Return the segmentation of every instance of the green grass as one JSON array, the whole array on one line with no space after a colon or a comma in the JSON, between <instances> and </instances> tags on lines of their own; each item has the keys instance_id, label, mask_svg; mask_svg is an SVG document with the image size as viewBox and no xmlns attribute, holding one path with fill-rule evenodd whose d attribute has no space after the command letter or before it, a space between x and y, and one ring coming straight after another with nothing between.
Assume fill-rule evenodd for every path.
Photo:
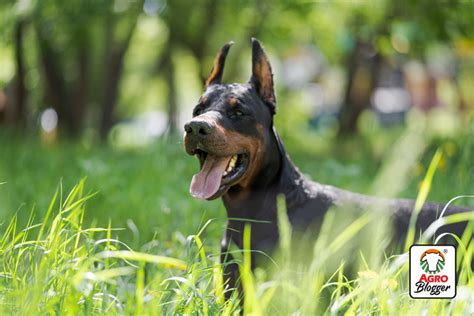
<instances>
[{"instance_id":1,"label":"green grass","mask_svg":"<svg viewBox=\"0 0 474 316\"><path fill-rule=\"evenodd\" d=\"M188 236L184 245L175 245L183 252L176 258L164 255L158 241L154 240L137 250L112 237L114 229L110 227L102 228L84 226L84 203L93 196L83 196L85 181L81 181L66 197L56 193L41 223L36 223L32 217L25 229L18 229L16 216L12 219L0 241L2 271L0 275L0 313L30 315L37 312L53 314L231 314L238 311L238 301L235 297L229 301L224 301L224 292L218 255L203 245L201 238L206 225L196 235ZM467 250L460 247L458 299L453 300L410 300L407 291L407 256L392 256L374 269L368 266L359 271L357 278L349 280L344 275L344 264L332 265L332 259L360 230L368 228L365 216L349 225L332 241L334 213L329 213L323 226L321 235L315 244L310 266L301 266L293 258L289 223L285 220L284 209L280 206L281 246L282 254L274 273L269 279L262 270L257 271L256 278L250 273L250 252L244 249L241 270L243 284L248 298L244 303L246 312L258 315L289 314L296 312L306 315L325 313L350 315L375 313L401 315L426 313L467 315L473 308L474 281L469 266L474 250L472 242ZM249 249L250 229L244 231L245 249ZM472 232L463 240L472 239Z\"/></svg>"},{"instance_id":2,"label":"green grass","mask_svg":"<svg viewBox=\"0 0 474 316\"><path fill-rule=\"evenodd\" d=\"M160 141L150 148L120 150L115 148L62 143L52 147L40 145L36 139L18 139L8 134L0 134L0 213L2 220L0 228L0 314L186 314L207 315L236 313L239 307L236 297L225 303L218 252L219 239L225 223L225 211L220 201L204 202L192 199L187 192L191 175L197 171L197 161L184 155L180 141ZM335 210L328 213L316 242L307 243L304 250L297 251L298 240L292 235L284 214L284 203L279 203L279 217L282 239L279 253L269 269L250 272L248 250L237 257L241 264L243 283L249 298L245 302L246 312L256 314L344 315L365 314L390 314L394 315L441 314L468 315L474 311L474 282L468 265L474 253L473 242L466 248L460 247L458 261L459 276L458 297L453 300L411 300L408 295L408 265L406 256L384 251L386 231L378 218L370 212L360 215L345 214ZM374 138L372 134L341 143L311 135L305 135L314 146L307 146L299 140L285 136L287 148L299 168L316 180L361 192L393 195L446 202L455 196L472 194L474 190L472 156L474 145L469 133L450 139L436 139L424 142L420 154L411 160L401 154L405 144L397 139L413 140L418 134L395 130ZM471 230L461 237L463 246L474 237ZM382 188L374 183L400 183L398 187ZM393 160L406 162L393 172ZM458 204L473 205L473 199L465 198ZM441 153L433 160L436 149ZM303 252L306 260L299 260ZM252 232L245 231L247 239ZM392 159L399 152L400 158Z\"/></svg>"}]
</instances>

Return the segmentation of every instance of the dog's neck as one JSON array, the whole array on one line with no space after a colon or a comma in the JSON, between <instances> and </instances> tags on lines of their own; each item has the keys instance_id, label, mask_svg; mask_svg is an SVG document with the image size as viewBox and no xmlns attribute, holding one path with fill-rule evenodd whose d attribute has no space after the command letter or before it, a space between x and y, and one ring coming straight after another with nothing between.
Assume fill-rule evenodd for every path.
<instances>
[{"instance_id":1,"label":"dog's neck","mask_svg":"<svg viewBox=\"0 0 474 316\"><path fill-rule=\"evenodd\" d=\"M264 151L265 155L259 172L252 183L251 187L245 188L235 187L230 189L223 197L223 201L229 218L246 218L250 219L274 221L276 218L276 202L278 194L284 194L286 202L297 203L301 203L307 198L303 184L306 180L292 162L285 150L281 140L275 128L269 131L270 136Z\"/></svg>"}]
</instances>

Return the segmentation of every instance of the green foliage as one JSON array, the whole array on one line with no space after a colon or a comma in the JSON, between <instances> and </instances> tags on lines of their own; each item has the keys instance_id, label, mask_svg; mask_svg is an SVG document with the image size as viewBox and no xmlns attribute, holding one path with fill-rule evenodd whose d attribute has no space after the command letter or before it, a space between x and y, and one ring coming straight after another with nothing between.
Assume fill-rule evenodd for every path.
<instances>
[{"instance_id":1,"label":"green foliage","mask_svg":"<svg viewBox=\"0 0 474 316\"><path fill-rule=\"evenodd\" d=\"M204 205L188 197L189 180L197 167L197 162L191 157L186 156L180 144L176 142L172 145L165 141L158 143L152 148L140 150L122 150L95 146L91 148L84 146L66 143L51 148L40 146L34 141L18 143L7 141L4 134L1 141L3 149L0 154L0 178L7 182L2 188L0 195L0 206L2 217L8 217L16 211L21 215L19 220L24 220L33 207L41 218L51 195L60 183L64 191L70 190L76 181L84 176L88 178L88 188L97 195L89 202L92 211L87 218L89 223L96 220L103 226L107 226L110 217L114 219L114 224L123 227L140 227L136 230L128 230L125 234L128 241L134 240L135 244L146 242L156 234L157 239L178 242L183 235L188 235L196 231L200 222L205 219L217 217L221 218L220 223L224 224L224 213L219 212L219 202L215 202Z\"/></svg>"},{"instance_id":2,"label":"green foliage","mask_svg":"<svg viewBox=\"0 0 474 316\"><path fill-rule=\"evenodd\" d=\"M0 209L3 222L0 228L0 313L114 314L119 313L167 314L180 313L206 315L231 314L240 308L237 298L224 302L225 286L222 282L219 260L219 241L225 221L225 214L220 202L203 202L192 199L187 191L192 174L197 171L197 162L184 154L179 140L158 141L152 148L134 149L118 149L66 143L51 147L39 146L35 140L20 142L6 132L1 136L0 169ZM458 298L454 300L413 301L408 298L408 270L406 256L384 253L386 230L381 224L383 219L370 213L358 216L335 210L327 214L317 242L299 241L299 236L291 234L284 212L284 202L278 203L282 241L280 253L266 270L259 269L250 275L248 250L244 250L240 260L248 293L256 293L245 305L257 314L360 314L377 313L398 315L428 313L466 314L472 307L474 286L469 264L474 253L473 245L467 246L472 237L473 229L460 237ZM284 137L288 150L303 172L308 173L316 180L361 192L371 192L374 178L380 177L379 187L383 185L384 174L392 178L401 174L377 172L380 166L394 161L386 158L392 145L398 151L400 132L393 131L376 137L371 132L351 141L331 146L323 143L331 140L319 139L321 151L316 155L314 149L295 141L296 137ZM405 167L411 176L401 195L415 198L420 181L424 181L419 199L433 200L445 203L454 196L472 193L474 178L462 175L471 171L472 137L466 134L453 139L435 139L415 167ZM438 155L426 177L427 169L437 149L444 154ZM316 137L308 132L299 136L307 141ZM474 199L460 198L458 202L472 205ZM403 140L414 136L402 133ZM83 176L88 179L74 185ZM447 221L456 221L460 218L450 217Z\"/></svg>"},{"instance_id":3,"label":"green foliage","mask_svg":"<svg viewBox=\"0 0 474 316\"><path fill-rule=\"evenodd\" d=\"M221 277L222 267L217 261L219 257L211 248L203 245L203 232L214 223L208 222L197 234L189 236L183 245L177 246L180 251L176 258L170 257L159 244L160 240L154 239L136 251L124 242L112 237L115 229L110 226L103 228L85 225L85 202L95 197L84 194L84 179L66 195L60 190L56 192L44 216L37 222L33 212L24 228L19 227L16 214L5 228L0 241L0 313L5 314L18 314L27 315L35 313L62 314L166 314L227 315L238 313L240 306L236 295L228 301L224 300L225 287ZM332 265L333 257L350 257L354 254L342 251L359 232L371 228L366 215L348 225L340 232L334 230L334 212L328 212L312 252L303 255L312 258L309 266L303 266L288 245L291 240L284 205L280 200L279 207L279 222L282 228L281 250L284 258L270 276L259 270L255 276L250 271L250 227L245 228L243 258L241 265L242 282L248 298L244 304L246 313L254 315L323 314L369 314L376 313L398 315L429 313L463 315L472 310L474 287L470 263L474 250L474 245L459 248L458 298L454 300L410 300L407 293L408 265L406 255L388 257L380 265L361 268L355 278L346 277L345 264ZM472 240L472 229L463 240ZM379 251L384 253L381 245Z\"/></svg>"},{"instance_id":4,"label":"green foliage","mask_svg":"<svg viewBox=\"0 0 474 316\"><path fill-rule=\"evenodd\" d=\"M22 78L26 83L24 116L13 118L6 114L6 121L25 120L30 132L38 131L36 119L44 108L53 107L59 114L59 125L72 125L70 135L78 138L87 127L89 132L100 127L107 131L111 125L101 122L101 117L110 114L112 123L117 118L129 117L150 110L162 110L178 107L183 110L192 105L202 88L202 79L209 73L215 51L224 43L231 40L235 42L225 74L227 81L246 81L249 76L249 38L255 36L263 40L278 73L278 62L292 56L307 45L316 48L325 56L326 66L342 66L347 72L347 61L359 41L368 44L392 65L403 63L410 58L424 60L431 46L441 43L459 54L457 61L463 64L472 47L470 35L474 29L473 4L468 1L437 2L435 6L429 1L310 1L227 1L205 0L196 1L176 0L171 1L155 0L138 1L116 0L79 0L69 1L49 0L9 1L0 2L0 88L8 100L8 112L12 112L17 105L13 92L18 80ZM462 66L468 76L460 76L459 84L469 86L472 69ZM278 98L281 105L290 101L283 86L278 88ZM18 74L16 62L23 58L24 71ZM16 33L20 24L22 36L15 45ZM175 79L168 78L170 71ZM121 72L122 57L124 66Z\"/></svg>"},{"instance_id":5,"label":"green foliage","mask_svg":"<svg viewBox=\"0 0 474 316\"><path fill-rule=\"evenodd\" d=\"M280 62L306 45L317 46L330 66L345 68L358 40L370 45L391 65L411 59L424 60L434 44L442 43L447 47L464 46L451 52L460 54L461 73L454 75L459 83L458 99L465 95L467 107L472 103L472 32L474 28L473 4L468 1L351 1L284 1L88 0L67 1L56 0L6 1L0 2L0 96L10 98L20 75L24 77L27 92L25 120L29 123L27 130L37 134L39 113L46 107L55 107L60 117L60 125L79 118L70 115L72 105L84 110L84 123L76 132L88 131L84 142L72 143L62 140L51 143L38 138L24 138L1 128L0 142L0 314L158 314L229 315L240 310L237 296L225 303L218 244L226 219L222 203L196 201L188 195L189 182L198 165L194 158L184 155L180 139L163 139L146 148L99 147L91 141L101 113L109 111L111 118L132 116L146 110L164 110L173 98L183 111L198 99L202 78L208 73L216 49L229 40L235 40L223 81L247 81L250 71L249 37L256 36L264 42L278 76ZM243 285L252 298L245 301L246 311L256 314L395 314L469 314L474 308L474 284L469 264L474 254L472 226L460 237L458 298L454 300L409 300L406 256L383 253L387 234L384 220L370 213L358 216L334 210L327 215L316 243L302 242L290 231L283 201L278 204L282 241L273 269L250 272L249 229L245 229L246 247L240 257ZM441 112L441 122L410 112L406 126L383 130L370 112L360 118L360 137L335 141L333 129L319 134L308 128L309 111L300 93L280 87L277 75L278 114L275 121L292 157L301 170L317 181L360 192L414 198L419 191L417 208L426 200L446 202L457 196L456 203L474 206L474 199L467 197L474 190L474 144L472 124L455 123L454 133L441 133L448 124L448 112ZM22 50L15 46L15 31L23 25ZM17 57L24 56L24 74L17 74ZM112 110L103 109L107 93ZM407 244L417 237L412 229ZM123 61L123 75L115 72ZM446 221L453 222L464 218L453 216Z\"/></svg>"},{"instance_id":6,"label":"green foliage","mask_svg":"<svg viewBox=\"0 0 474 316\"><path fill-rule=\"evenodd\" d=\"M111 237L114 229L110 227L106 228L84 227L84 202L93 196L83 196L84 181L81 181L66 197L59 192L56 193L41 223L33 224L34 218L30 217L27 227L21 231L17 224L17 216L13 217L0 241L0 249L2 269L0 276L0 309L2 314L19 314L26 315L38 312L42 313L77 314L116 313L137 314L176 313L194 310L209 310L215 313L220 308L214 300L212 285L212 278L217 277L218 267L214 270L199 262L192 252L186 261L165 256L152 254L156 251L152 241L145 250L149 253L134 251L124 243ZM193 247L190 241L184 249Z\"/></svg>"}]
</instances>

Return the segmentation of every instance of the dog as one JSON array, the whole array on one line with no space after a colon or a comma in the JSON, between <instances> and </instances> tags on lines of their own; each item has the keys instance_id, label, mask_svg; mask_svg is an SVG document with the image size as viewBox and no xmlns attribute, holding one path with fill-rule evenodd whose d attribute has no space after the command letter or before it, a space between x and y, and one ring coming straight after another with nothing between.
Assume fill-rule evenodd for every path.
<instances>
[{"instance_id":1,"label":"dog","mask_svg":"<svg viewBox=\"0 0 474 316\"><path fill-rule=\"evenodd\" d=\"M348 205L367 210L372 205L381 205L392 219L395 238L399 240L406 234L414 206L414 200L384 199L367 196L311 181L304 177L288 156L273 123L276 107L272 68L259 40L252 38L252 74L248 83L221 84L226 57L233 42L225 44L216 56L212 70L205 84L205 90L193 112L193 118L184 125L185 134L184 139L185 150L190 155L197 156L200 163L200 171L191 179L190 192L193 197L208 200L222 198L228 217L227 227L221 242L221 258L224 268L224 278L231 288L238 286L239 270L228 250L231 242L242 250L243 246L243 231L246 224L251 226L251 249L271 253L279 243L279 231L277 217L277 196L284 195L288 218L293 230L305 231L314 223L320 223L328 210L334 206L338 207ZM437 204L425 203L417 218L416 231L425 230L436 219L443 207ZM442 227L437 232L451 232L461 236L467 223L463 222ZM463 212L473 212L467 207L448 207L445 215ZM252 270L255 266L254 251L252 253Z\"/></svg>"}]
</instances>

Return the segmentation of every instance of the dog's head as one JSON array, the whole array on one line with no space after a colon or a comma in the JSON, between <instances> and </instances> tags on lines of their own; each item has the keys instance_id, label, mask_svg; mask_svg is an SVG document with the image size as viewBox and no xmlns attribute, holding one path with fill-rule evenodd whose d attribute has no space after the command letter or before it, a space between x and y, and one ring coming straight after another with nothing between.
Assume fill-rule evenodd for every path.
<instances>
[{"instance_id":1,"label":"dog's head","mask_svg":"<svg viewBox=\"0 0 474 316\"><path fill-rule=\"evenodd\" d=\"M185 133L184 142L187 153L199 157L201 171L192 178L190 192L194 197L211 200L220 197L230 188L235 186L248 187L257 175L264 159L264 148L268 143L272 133L273 116L275 112L276 101L274 92L271 66L261 45L256 39L252 39L252 75L248 83L221 84L221 81L226 57L232 42L225 44L216 57L211 73L205 84L205 90L193 112L193 118L184 125Z\"/></svg>"}]
</instances>

